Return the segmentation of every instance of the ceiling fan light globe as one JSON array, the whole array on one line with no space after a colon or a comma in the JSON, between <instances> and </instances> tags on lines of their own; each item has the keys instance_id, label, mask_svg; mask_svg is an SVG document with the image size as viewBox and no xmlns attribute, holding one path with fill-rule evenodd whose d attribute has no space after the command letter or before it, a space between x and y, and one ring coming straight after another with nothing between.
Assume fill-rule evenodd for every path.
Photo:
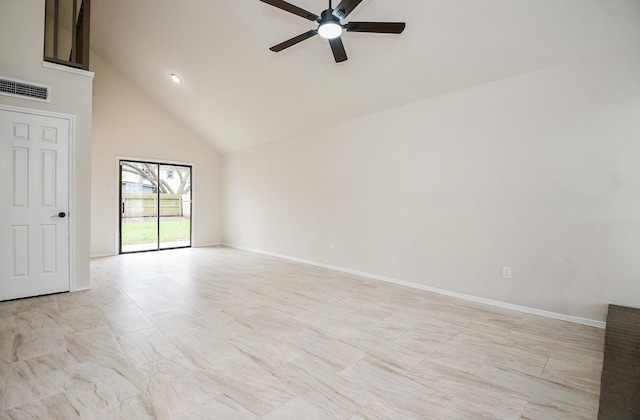
<instances>
[{"instance_id":1,"label":"ceiling fan light globe","mask_svg":"<svg viewBox=\"0 0 640 420\"><path fill-rule=\"evenodd\" d=\"M327 22L321 24L318 28L318 34L322 37L326 39L333 39L339 37L342 33L343 28L340 24L333 22Z\"/></svg>"}]
</instances>

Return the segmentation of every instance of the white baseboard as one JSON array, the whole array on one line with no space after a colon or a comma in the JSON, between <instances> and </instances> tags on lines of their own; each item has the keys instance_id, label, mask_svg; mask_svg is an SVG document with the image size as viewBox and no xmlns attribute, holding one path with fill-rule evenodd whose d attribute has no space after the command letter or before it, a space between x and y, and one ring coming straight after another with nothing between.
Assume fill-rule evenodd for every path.
<instances>
[{"instance_id":1,"label":"white baseboard","mask_svg":"<svg viewBox=\"0 0 640 420\"><path fill-rule=\"evenodd\" d=\"M247 248L226 243L223 242L221 245L228 247L284 259L343 272L369 278L386 282L422 290L432 292L465 300L497 307L545 317L600 328L605 328L606 324L605 322L548 311L484 298L427 286L415 283L369 273L331 265L261 250Z\"/></svg>"},{"instance_id":2,"label":"white baseboard","mask_svg":"<svg viewBox=\"0 0 640 420\"><path fill-rule=\"evenodd\" d=\"M220 242L216 242L218 243L204 244L192 245L192 248L200 248L217 246L221 246L224 245ZM91 254L90 259L99 258L110 257L120 255L120 254L116 252L117 253L102 254L92 255Z\"/></svg>"},{"instance_id":3,"label":"white baseboard","mask_svg":"<svg viewBox=\"0 0 640 420\"><path fill-rule=\"evenodd\" d=\"M218 243L202 244L192 245L193 248L200 248L217 246L221 246L224 245L220 242L216 242Z\"/></svg>"},{"instance_id":4,"label":"white baseboard","mask_svg":"<svg viewBox=\"0 0 640 420\"><path fill-rule=\"evenodd\" d=\"M109 253L111 254L102 254L92 255L91 254L90 259L99 258L110 257L120 255L116 253L115 254Z\"/></svg>"}]
</instances>

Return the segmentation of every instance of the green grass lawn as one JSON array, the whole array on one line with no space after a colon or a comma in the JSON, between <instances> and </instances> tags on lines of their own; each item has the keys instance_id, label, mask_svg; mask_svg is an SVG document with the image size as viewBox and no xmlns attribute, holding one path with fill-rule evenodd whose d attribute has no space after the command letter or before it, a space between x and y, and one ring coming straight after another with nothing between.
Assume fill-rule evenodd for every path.
<instances>
[{"instance_id":1,"label":"green grass lawn","mask_svg":"<svg viewBox=\"0 0 640 420\"><path fill-rule=\"evenodd\" d=\"M122 223L122 245L135 245L152 243L156 243L157 239L157 223L155 220L151 221L128 221L125 219ZM188 241L190 237L190 220L187 218L175 218L165 219L161 220L160 229L160 242L165 242Z\"/></svg>"}]
</instances>

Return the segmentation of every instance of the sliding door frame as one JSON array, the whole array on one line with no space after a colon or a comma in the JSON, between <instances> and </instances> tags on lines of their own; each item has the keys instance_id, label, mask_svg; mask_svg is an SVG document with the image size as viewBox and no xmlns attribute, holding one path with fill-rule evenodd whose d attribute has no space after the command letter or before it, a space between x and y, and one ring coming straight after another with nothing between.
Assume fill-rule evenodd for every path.
<instances>
[{"instance_id":1,"label":"sliding door frame","mask_svg":"<svg viewBox=\"0 0 640 420\"><path fill-rule=\"evenodd\" d=\"M115 229L115 252L116 255L145 252L151 252L167 250L189 248L194 246L195 218L194 207L194 184L195 164L188 162L161 160L156 160L148 158L144 158L123 156L116 156L116 166L115 164L116 176L117 194L114 194L116 199L115 213L117 218L117 229ZM122 229L122 216L121 212L122 198L122 174L121 163L123 162L143 163L147 164L158 165L158 171L161 165L168 166L178 166L189 167L191 176L190 223L190 245L177 247L165 248L160 248L160 210L158 209L158 235L156 245L156 249L133 251L122 252L122 243L121 239ZM158 208L160 203L159 199L160 189L158 188ZM158 173L158 180L160 177L160 173Z\"/></svg>"}]
</instances>

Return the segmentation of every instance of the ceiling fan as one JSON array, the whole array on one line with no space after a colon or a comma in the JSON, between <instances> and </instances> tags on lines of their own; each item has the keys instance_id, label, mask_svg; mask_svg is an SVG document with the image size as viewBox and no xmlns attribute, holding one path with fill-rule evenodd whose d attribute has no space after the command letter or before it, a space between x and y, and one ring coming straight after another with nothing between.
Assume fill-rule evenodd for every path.
<instances>
[{"instance_id":1,"label":"ceiling fan","mask_svg":"<svg viewBox=\"0 0 640 420\"><path fill-rule=\"evenodd\" d=\"M401 34L407 25L403 22L350 22L342 25L341 20L345 18L360 4L362 0L342 0L334 10L331 6L333 1L329 0L329 8L323 11L320 16L282 0L259 0L288 12L318 23L318 27L274 46L269 49L275 52L279 52L314 36L319 35L324 38L328 39L336 62L343 62L348 58L340 36L345 28L348 32L384 33Z\"/></svg>"}]
</instances>

